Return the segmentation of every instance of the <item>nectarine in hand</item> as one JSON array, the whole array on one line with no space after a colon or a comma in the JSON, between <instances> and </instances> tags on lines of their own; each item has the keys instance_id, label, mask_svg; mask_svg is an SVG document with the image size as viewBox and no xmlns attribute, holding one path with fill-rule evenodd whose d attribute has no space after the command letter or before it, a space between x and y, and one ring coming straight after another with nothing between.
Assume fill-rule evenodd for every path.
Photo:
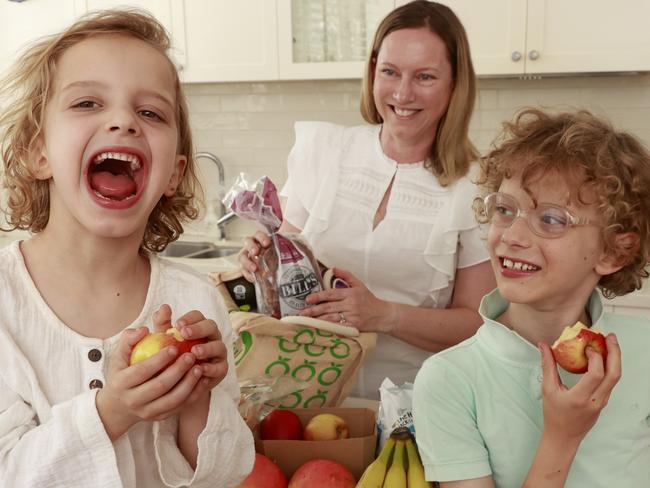
<instances>
[{"instance_id":1,"label":"nectarine in hand","mask_svg":"<svg viewBox=\"0 0 650 488\"><path fill-rule=\"evenodd\" d=\"M578 321L575 325L565 328L559 338L556 340L551 349L556 362L564 369L569 372L579 374L585 373L588 368L588 360L585 350L587 345L603 356L603 362L605 362L607 357L607 350L605 338L600 332L590 329L585 325Z\"/></svg>"},{"instance_id":2,"label":"nectarine in hand","mask_svg":"<svg viewBox=\"0 0 650 488\"><path fill-rule=\"evenodd\" d=\"M175 346L178 351L177 357L187 352L191 352L193 346L207 342L206 338L194 339L185 339L177 328L172 327L163 332L150 333L143 337L134 347L131 353L130 360L130 365L137 364L153 356L166 347Z\"/></svg>"}]
</instances>

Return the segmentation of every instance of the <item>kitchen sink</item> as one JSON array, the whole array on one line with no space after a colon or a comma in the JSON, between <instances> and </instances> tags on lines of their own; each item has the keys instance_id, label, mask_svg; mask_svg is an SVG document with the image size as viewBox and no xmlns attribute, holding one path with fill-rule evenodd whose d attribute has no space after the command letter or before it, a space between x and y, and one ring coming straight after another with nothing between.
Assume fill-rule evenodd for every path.
<instances>
[{"instance_id":1,"label":"kitchen sink","mask_svg":"<svg viewBox=\"0 0 650 488\"><path fill-rule=\"evenodd\" d=\"M174 241L168 245L166 249L158 254L161 256L176 258L189 258L202 259L226 257L237 253L241 248L237 246L220 246L211 242Z\"/></svg>"}]
</instances>

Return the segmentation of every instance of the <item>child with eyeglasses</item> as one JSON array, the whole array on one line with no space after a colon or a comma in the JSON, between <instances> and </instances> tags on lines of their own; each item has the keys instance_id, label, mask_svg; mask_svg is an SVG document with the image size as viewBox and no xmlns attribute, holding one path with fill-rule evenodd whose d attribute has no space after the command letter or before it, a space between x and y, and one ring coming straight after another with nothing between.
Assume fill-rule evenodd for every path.
<instances>
[{"instance_id":1,"label":"child with eyeglasses","mask_svg":"<svg viewBox=\"0 0 650 488\"><path fill-rule=\"evenodd\" d=\"M476 207L478 216L488 225L487 243L498 288L484 297L480 309L484 323L473 337L428 359L419 372L414 387L413 409L417 438L428 481L439 481L442 488L600 487L635 488L650 486L650 334L650 319L604 313L601 297L621 296L641 287L650 259L650 154L638 140L587 112L551 114L533 108L521 111L513 123L507 123L500 144L484 158L479 182L488 195ZM587 346L588 370L584 374L571 374L557 367L550 346L565 328L579 321L606 336L607 360Z\"/></svg>"}]
</instances>

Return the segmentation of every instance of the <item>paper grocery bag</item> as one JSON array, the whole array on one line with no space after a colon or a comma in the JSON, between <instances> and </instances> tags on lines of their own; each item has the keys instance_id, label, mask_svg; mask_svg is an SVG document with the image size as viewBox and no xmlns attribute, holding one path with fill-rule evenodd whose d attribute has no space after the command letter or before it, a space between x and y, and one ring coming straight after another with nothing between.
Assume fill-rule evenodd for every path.
<instances>
[{"instance_id":1,"label":"paper grocery bag","mask_svg":"<svg viewBox=\"0 0 650 488\"><path fill-rule=\"evenodd\" d=\"M289 323L261 314L237 311L231 311L230 316L232 325L238 336L235 346L235 364L239 382L264 376L289 376L302 384L300 389L285 397L275 406L285 408L306 408L339 406L355 383L358 371L368 352L376 345L376 333L361 333L356 337L344 336L317 328Z\"/></svg>"},{"instance_id":2,"label":"paper grocery bag","mask_svg":"<svg viewBox=\"0 0 650 488\"><path fill-rule=\"evenodd\" d=\"M354 337L335 333L315 327L296 324L276 319L270 316L246 311L255 299L253 295L237 288L241 284L242 274L240 270L227 271L208 275L222 296L229 311L232 326L237 336L235 344L235 364L238 380L242 385L266 376L277 377L284 376L294 379L300 387L290 395L284 397L276 406L288 408L334 407L340 405L354 385L358 371L368 353L376 344L376 333L361 333Z\"/></svg>"}]
</instances>

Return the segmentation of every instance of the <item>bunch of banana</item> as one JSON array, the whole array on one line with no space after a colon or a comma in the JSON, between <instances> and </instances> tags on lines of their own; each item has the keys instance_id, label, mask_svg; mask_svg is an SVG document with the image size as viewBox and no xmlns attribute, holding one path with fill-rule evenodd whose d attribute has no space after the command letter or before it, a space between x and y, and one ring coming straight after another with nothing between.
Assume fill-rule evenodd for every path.
<instances>
[{"instance_id":1,"label":"bunch of banana","mask_svg":"<svg viewBox=\"0 0 650 488\"><path fill-rule=\"evenodd\" d=\"M377 459L367 467L355 488L431 488L433 485L425 480L424 469L418 454L416 445L410 432L405 428L399 428L394 430L382 449Z\"/></svg>"},{"instance_id":2,"label":"bunch of banana","mask_svg":"<svg viewBox=\"0 0 650 488\"><path fill-rule=\"evenodd\" d=\"M389 462L394 450L396 441L391 437L385 443L378 457L367 467L358 483L357 483L356 488L382 488L384 485L384 481L388 470Z\"/></svg>"}]
</instances>

